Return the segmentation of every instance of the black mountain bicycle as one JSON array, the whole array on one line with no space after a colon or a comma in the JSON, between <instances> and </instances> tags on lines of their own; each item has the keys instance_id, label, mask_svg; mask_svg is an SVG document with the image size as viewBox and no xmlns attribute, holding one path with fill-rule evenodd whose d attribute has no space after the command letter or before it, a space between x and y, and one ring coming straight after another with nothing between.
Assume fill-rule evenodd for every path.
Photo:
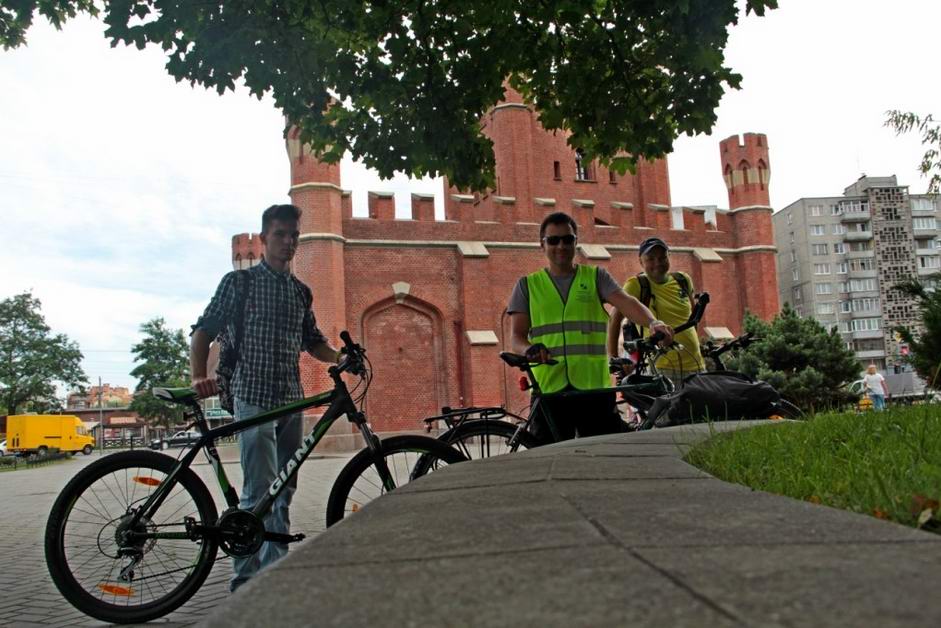
<instances>
[{"instance_id":1,"label":"black mountain bicycle","mask_svg":"<svg viewBox=\"0 0 941 628\"><path fill-rule=\"evenodd\" d=\"M425 460L430 469L466 460L457 450L427 436L408 435L379 440L359 408L372 376L364 349L352 342L348 333L343 331L343 360L328 370L334 389L265 412L252 418L210 429L193 390L186 388L154 388L153 393L161 399L182 405L202 437L178 459L152 451L132 451L112 454L84 468L67 485L54 503L45 532L45 558L53 581L65 598L81 611L100 620L117 623L139 623L162 616L181 606L199 589L210 572L220 549L229 556L240 557L254 554L265 541L289 543L304 539L302 534L280 534L265 530L263 518L333 423L344 415L360 429L367 446L350 460L338 476L328 499L326 523L332 525L370 500L414 478L417 460ZM228 481L214 442L218 440L307 408L330 406L271 484L266 497L252 510L240 510L237 491ZM204 450L217 477L227 507L220 516L210 492L190 467L199 452ZM341 376L345 372L360 378L351 393ZM360 396L352 396L365 383Z\"/></svg>"}]
</instances>

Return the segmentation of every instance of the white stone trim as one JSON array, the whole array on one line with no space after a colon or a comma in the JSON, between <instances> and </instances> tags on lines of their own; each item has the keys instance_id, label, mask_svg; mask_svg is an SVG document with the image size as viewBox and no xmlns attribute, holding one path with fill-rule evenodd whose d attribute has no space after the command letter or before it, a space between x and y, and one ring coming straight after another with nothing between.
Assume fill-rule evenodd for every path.
<instances>
[{"instance_id":1,"label":"white stone trim","mask_svg":"<svg viewBox=\"0 0 941 628\"><path fill-rule=\"evenodd\" d=\"M390 191L369 191L368 194L369 196L377 198L390 198L388 199L394 198L394 192Z\"/></svg>"},{"instance_id":2,"label":"white stone trim","mask_svg":"<svg viewBox=\"0 0 941 628\"><path fill-rule=\"evenodd\" d=\"M335 190L341 193L345 191L341 187L333 183L319 182L309 182L293 185L289 188L289 194L306 189L330 189Z\"/></svg>"},{"instance_id":3,"label":"white stone trim","mask_svg":"<svg viewBox=\"0 0 941 628\"><path fill-rule=\"evenodd\" d=\"M655 211L670 211L671 207L667 205L650 203L648 206L651 209Z\"/></svg>"},{"instance_id":4,"label":"white stone trim","mask_svg":"<svg viewBox=\"0 0 941 628\"><path fill-rule=\"evenodd\" d=\"M325 240L332 241L337 241L343 243L348 243L349 241L341 235L321 232L322 233L313 232L299 235L299 242L314 241L321 241Z\"/></svg>"},{"instance_id":5,"label":"white stone trim","mask_svg":"<svg viewBox=\"0 0 941 628\"><path fill-rule=\"evenodd\" d=\"M463 257L478 258L485 258L489 257L489 253L482 242L466 241L457 241L456 246Z\"/></svg>"},{"instance_id":6,"label":"white stone trim","mask_svg":"<svg viewBox=\"0 0 941 628\"><path fill-rule=\"evenodd\" d=\"M493 195L492 198L494 203L505 205L514 204L516 203L516 197L505 196L501 196Z\"/></svg>"},{"instance_id":7,"label":"white stone trim","mask_svg":"<svg viewBox=\"0 0 941 628\"><path fill-rule=\"evenodd\" d=\"M611 201L611 207L618 209L633 209L634 206L633 203L627 202Z\"/></svg>"},{"instance_id":8,"label":"white stone trim","mask_svg":"<svg viewBox=\"0 0 941 628\"><path fill-rule=\"evenodd\" d=\"M556 202L555 198L534 197L535 204L542 206L555 206Z\"/></svg>"},{"instance_id":9,"label":"white stone trim","mask_svg":"<svg viewBox=\"0 0 941 628\"><path fill-rule=\"evenodd\" d=\"M715 251L715 249L703 247L694 247L693 252L694 256L701 262L722 262L723 260L721 256Z\"/></svg>"},{"instance_id":10,"label":"white stone trim","mask_svg":"<svg viewBox=\"0 0 941 628\"><path fill-rule=\"evenodd\" d=\"M473 203L475 199L474 195L455 194L451 194L450 197L453 200L459 203Z\"/></svg>"},{"instance_id":11,"label":"white stone trim","mask_svg":"<svg viewBox=\"0 0 941 628\"><path fill-rule=\"evenodd\" d=\"M470 345L474 346L487 345L495 345L499 344L499 339L493 330L467 330L465 333Z\"/></svg>"},{"instance_id":12,"label":"white stone trim","mask_svg":"<svg viewBox=\"0 0 941 628\"><path fill-rule=\"evenodd\" d=\"M774 211L772 207L768 206L760 205L754 205L750 206L745 206L728 210L728 213L732 214L740 212L750 211L757 210L762 210L770 212Z\"/></svg>"},{"instance_id":13,"label":"white stone trim","mask_svg":"<svg viewBox=\"0 0 941 628\"><path fill-rule=\"evenodd\" d=\"M589 208L593 208L595 205L595 201L588 199L579 199L573 198L571 200L573 205L578 207Z\"/></svg>"},{"instance_id":14,"label":"white stone trim","mask_svg":"<svg viewBox=\"0 0 941 628\"><path fill-rule=\"evenodd\" d=\"M396 282L391 285L396 303L402 304L410 292L410 284L406 282Z\"/></svg>"},{"instance_id":15,"label":"white stone trim","mask_svg":"<svg viewBox=\"0 0 941 628\"><path fill-rule=\"evenodd\" d=\"M503 109L524 109L528 111L531 111L529 106L523 103L504 103L495 106L491 109L491 113Z\"/></svg>"},{"instance_id":16,"label":"white stone trim","mask_svg":"<svg viewBox=\"0 0 941 628\"><path fill-rule=\"evenodd\" d=\"M434 200L434 193L426 193L412 192L411 195L412 200L425 201Z\"/></svg>"},{"instance_id":17,"label":"white stone trim","mask_svg":"<svg viewBox=\"0 0 941 628\"><path fill-rule=\"evenodd\" d=\"M594 244L579 244L578 248L585 258L592 260L610 260L611 256L604 245Z\"/></svg>"}]
</instances>

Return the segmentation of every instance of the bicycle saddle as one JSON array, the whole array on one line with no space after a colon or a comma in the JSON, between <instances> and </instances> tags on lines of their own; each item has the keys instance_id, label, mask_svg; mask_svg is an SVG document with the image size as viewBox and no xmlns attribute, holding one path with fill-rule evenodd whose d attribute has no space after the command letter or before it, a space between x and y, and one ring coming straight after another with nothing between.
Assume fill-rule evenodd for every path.
<instances>
[{"instance_id":1,"label":"bicycle saddle","mask_svg":"<svg viewBox=\"0 0 941 628\"><path fill-rule=\"evenodd\" d=\"M184 404L196 399L197 395L193 389L188 387L172 388L156 387L152 389L152 394L158 398L175 403Z\"/></svg>"}]
</instances>

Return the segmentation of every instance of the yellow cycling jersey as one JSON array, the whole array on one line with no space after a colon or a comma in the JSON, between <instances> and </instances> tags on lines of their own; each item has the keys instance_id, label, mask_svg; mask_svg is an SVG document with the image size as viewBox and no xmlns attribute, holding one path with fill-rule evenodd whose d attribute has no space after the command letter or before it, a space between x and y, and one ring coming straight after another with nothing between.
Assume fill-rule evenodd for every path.
<instances>
[{"instance_id":1,"label":"yellow cycling jersey","mask_svg":"<svg viewBox=\"0 0 941 628\"><path fill-rule=\"evenodd\" d=\"M648 306L656 318L673 327L685 323L691 314L692 306L690 296L694 293L692 279L684 272L689 286L689 296L683 294L682 288L668 272L666 281L662 285L650 279L651 300ZM697 329L693 327L677 334L674 339L683 348L669 352L656 363L657 369L671 369L677 371L691 372L704 370L704 362L701 355ZM634 275L624 284L624 291L634 297L640 299L641 288L639 278ZM649 335L649 329L643 328L644 337Z\"/></svg>"}]
</instances>

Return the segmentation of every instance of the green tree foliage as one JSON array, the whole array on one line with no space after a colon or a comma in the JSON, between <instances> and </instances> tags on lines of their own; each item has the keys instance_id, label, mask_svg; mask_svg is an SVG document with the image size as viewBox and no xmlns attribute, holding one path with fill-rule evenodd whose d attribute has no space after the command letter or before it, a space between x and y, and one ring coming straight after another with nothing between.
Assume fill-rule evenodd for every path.
<instances>
[{"instance_id":1,"label":"green tree foliage","mask_svg":"<svg viewBox=\"0 0 941 628\"><path fill-rule=\"evenodd\" d=\"M910 132L914 130L920 134L922 143L926 150L919 165L919 169L923 176L929 177L928 193L936 194L941 192L941 125L935 121L931 115L921 116L911 112L902 112L898 110L887 111L887 118L885 125L895 130L897 135Z\"/></svg>"},{"instance_id":2,"label":"green tree foliage","mask_svg":"<svg viewBox=\"0 0 941 628\"><path fill-rule=\"evenodd\" d=\"M416 176L443 174L458 188L483 189L494 185L494 159L491 142L482 134L481 116L503 97L505 80L539 111L541 124L548 130L570 132L569 144L621 172L634 168L638 159L664 157L680 134L709 133L716 120L715 110L726 88L739 88L741 77L724 64L729 27L739 22L737 0L398 0L394 2L231 0L204 3L187 0L114 0L103 4L103 16L112 45L158 45L167 53L167 70L173 78L225 92L241 80L256 97L269 94L319 158L335 163L347 151L387 178L397 171ZM0 44L7 48L21 45L36 10L56 25L78 12L97 13L91 0L0 0ZM745 10L760 15L777 6L777 0L745 0Z\"/></svg>"},{"instance_id":3,"label":"green tree foliage","mask_svg":"<svg viewBox=\"0 0 941 628\"><path fill-rule=\"evenodd\" d=\"M0 301L0 404L8 415L25 411L46 412L61 409L62 403L56 396L56 382L72 388L89 382L81 367L83 356L76 343L63 334L53 334L41 312L41 302L27 292Z\"/></svg>"},{"instance_id":4,"label":"green tree foliage","mask_svg":"<svg viewBox=\"0 0 941 628\"><path fill-rule=\"evenodd\" d=\"M920 311L920 317L923 329L917 332L907 327L896 328L904 341L910 345L910 351L907 360L911 363L918 375L935 388L941 387L941 376L938 371L941 367L941 290L928 291L924 282L914 277L893 286L916 300ZM941 273L926 278L935 285L941 284Z\"/></svg>"},{"instance_id":5,"label":"green tree foliage","mask_svg":"<svg viewBox=\"0 0 941 628\"><path fill-rule=\"evenodd\" d=\"M817 411L840 407L855 400L855 396L848 392L844 386L860 377L861 367L853 352L849 350L836 329L827 330L813 318L802 318L786 303L781 312L769 323L747 312L744 321L745 331L754 333L759 340L751 345L747 350L727 361L728 369L739 371L768 382L785 398L806 411Z\"/></svg>"},{"instance_id":6,"label":"green tree foliage","mask_svg":"<svg viewBox=\"0 0 941 628\"><path fill-rule=\"evenodd\" d=\"M153 424L170 427L183 421L183 413L179 406L169 404L154 397L150 392L153 387L177 387L188 386L190 381L189 376L188 345L184 332L180 329L174 330L167 327L163 318L155 318L141 325L140 330L145 337L131 349L138 364L130 374L139 380L130 409Z\"/></svg>"}]
</instances>

